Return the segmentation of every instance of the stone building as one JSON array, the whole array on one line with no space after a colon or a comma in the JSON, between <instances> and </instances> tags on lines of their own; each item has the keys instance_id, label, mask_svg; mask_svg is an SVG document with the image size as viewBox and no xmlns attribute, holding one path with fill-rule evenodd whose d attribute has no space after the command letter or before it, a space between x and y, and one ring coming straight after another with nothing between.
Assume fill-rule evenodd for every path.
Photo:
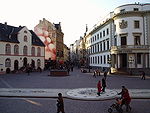
<instances>
[{"instance_id":1,"label":"stone building","mask_svg":"<svg viewBox=\"0 0 150 113\"><path fill-rule=\"evenodd\" d=\"M17 71L24 68L24 69L28 66L32 66L33 69L37 69L39 67L42 69L44 69L44 49L45 47L43 43L38 37L32 30L28 30L27 27L23 26L16 27L8 25L7 24L7 23L4 24L0 23L0 62L0 72L3 73L9 73L12 71Z\"/></svg>"},{"instance_id":2,"label":"stone building","mask_svg":"<svg viewBox=\"0 0 150 113\"><path fill-rule=\"evenodd\" d=\"M34 27L34 30L37 35L38 35L45 45L45 58L46 60L50 59L55 61L64 60L63 46L64 44L63 37L64 35L61 29L61 23L57 24L54 24L53 22L53 24L44 18L42 19L44 20L40 20L39 24Z\"/></svg>"},{"instance_id":3,"label":"stone building","mask_svg":"<svg viewBox=\"0 0 150 113\"><path fill-rule=\"evenodd\" d=\"M90 66L94 68L99 68L104 70L107 69L111 69L111 72L115 72L122 71L130 73L141 73L138 71L145 70L148 74L148 71L150 67L150 4L140 4L134 3L136 4L128 4L117 7L114 11L110 13L93 28L84 38L86 38L86 44L87 58Z\"/></svg>"}]
</instances>

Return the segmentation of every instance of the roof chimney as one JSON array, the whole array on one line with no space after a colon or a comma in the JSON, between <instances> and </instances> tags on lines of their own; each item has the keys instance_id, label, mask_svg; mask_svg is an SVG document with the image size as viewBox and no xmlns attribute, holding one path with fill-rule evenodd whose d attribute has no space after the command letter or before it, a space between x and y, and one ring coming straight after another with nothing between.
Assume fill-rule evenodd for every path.
<instances>
[{"instance_id":1,"label":"roof chimney","mask_svg":"<svg viewBox=\"0 0 150 113\"><path fill-rule=\"evenodd\" d=\"M5 22L4 25L5 29L7 29L7 22Z\"/></svg>"}]
</instances>

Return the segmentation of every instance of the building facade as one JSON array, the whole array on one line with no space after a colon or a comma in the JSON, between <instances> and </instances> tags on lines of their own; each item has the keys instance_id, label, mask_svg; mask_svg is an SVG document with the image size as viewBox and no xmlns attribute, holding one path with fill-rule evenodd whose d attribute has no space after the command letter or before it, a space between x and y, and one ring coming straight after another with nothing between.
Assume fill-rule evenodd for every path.
<instances>
[{"instance_id":1,"label":"building facade","mask_svg":"<svg viewBox=\"0 0 150 113\"><path fill-rule=\"evenodd\" d=\"M36 69L40 67L42 69L44 69L44 58L45 53L44 49L45 47L44 45L38 37L33 31L26 29L28 28L24 26L24 27L21 26L17 27L11 26L6 23L4 24L0 23L0 61L0 72L3 73L9 73L12 71L17 71L21 69L25 68L28 66L32 66L32 68Z\"/></svg>"},{"instance_id":2,"label":"building facade","mask_svg":"<svg viewBox=\"0 0 150 113\"><path fill-rule=\"evenodd\" d=\"M128 71L130 71L135 72L137 68L140 69L145 69L150 68L150 23L150 4L127 4L129 5L125 5L118 7L114 10L114 14L113 18L114 22L115 30L114 32L115 34L112 40L113 42L111 49L112 61L112 67L113 71L116 71L116 69L128 69Z\"/></svg>"},{"instance_id":3,"label":"building facade","mask_svg":"<svg viewBox=\"0 0 150 113\"><path fill-rule=\"evenodd\" d=\"M70 50L64 43L64 48L63 46L64 50L64 62L70 61Z\"/></svg>"},{"instance_id":4,"label":"building facade","mask_svg":"<svg viewBox=\"0 0 150 113\"><path fill-rule=\"evenodd\" d=\"M150 66L150 4L139 4L134 3L136 4L128 4L117 7L113 12L111 12L102 20L96 25L94 27L91 31L88 31L84 37L85 41L86 53L86 59L87 65L93 68L99 68L103 70L111 70L112 73L120 71L123 71L131 73L140 73L137 71L143 70L144 68L145 71L149 70Z\"/></svg>"},{"instance_id":5,"label":"building facade","mask_svg":"<svg viewBox=\"0 0 150 113\"><path fill-rule=\"evenodd\" d=\"M44 18L42 19L44 20L40 20L39 24L34 27L34 30L35 32L40 38L45 45L45 59L48 60L50 59L55 61L64 60L63 46L64 44L63 37L64 35L61 29L61 25L60 23L58 24L54 24L53 22L53 24Z\"/></svg>"}]
</instances>

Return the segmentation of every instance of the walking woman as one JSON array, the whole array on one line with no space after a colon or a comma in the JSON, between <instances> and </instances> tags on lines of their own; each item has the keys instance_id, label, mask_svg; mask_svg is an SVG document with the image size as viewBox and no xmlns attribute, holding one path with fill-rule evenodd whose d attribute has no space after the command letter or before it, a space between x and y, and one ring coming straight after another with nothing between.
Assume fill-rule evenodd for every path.
<instances>
[{"instance_id":1,"label":"walking woman","mask_svg":"<svg viewBox=\"0 0 150 113\"><path fill-rule=\"evenodd\" d=\"M98 90L98 94L97 92L98 96L100 96L101 91L102 87L101 85L101 81L98 81L97 86Z\"/></svg>"}]
</instances>

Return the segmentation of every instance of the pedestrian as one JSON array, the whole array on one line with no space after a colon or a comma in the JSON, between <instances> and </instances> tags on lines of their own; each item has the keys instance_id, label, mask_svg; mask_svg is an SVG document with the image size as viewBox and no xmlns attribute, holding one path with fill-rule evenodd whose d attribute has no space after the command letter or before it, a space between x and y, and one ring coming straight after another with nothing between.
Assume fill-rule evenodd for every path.
<instances>
[{"instance_id":1,"label":"pedestrian","mask_svg":"<svg viewBox=\"0 0 150 113\"><path fill-rule=\"evenodd\" d=\"M69 65L67 68L68 74L69 76L70 69Z\"/></svg>"},{"instance_id":2,"label":"pedestrian","mask_svg":"<svg viewBox=\"0 0 150 113\"><path fill-rule=\"evenodd\" d=\"M74 68L72 64L71 66L71 70L73 73L73 68Z\"/></svg>"},{"instance_id":3,"label":"pedestrian","mask_svg":"<svg viewBox=\"0 0 150 113\"><path fill-rule=\"evenodd\" d=\"M98 93L97 91L97 93L99 97L101 92L102 86L101 85L101 81L99 80L97 84Z\"/></svg>"},{"instance_id":4,"label":"pedestrian","mask_svg":"<svg viewBox=\"0 0 150 113\"><path fill-rule=\"evenodd\" d=\"M126 107L126 111L129 112L127 111L131 110L130 104L131 100L131 98L129 94L128 89L124 86L122 86L122 90L119 94L118 92L118 95L121 95L122 103L121 104L121 108L124 104Z\"/></svg>"},{"instance_id":5,"label":"pedestrian","mask_svg":"<svg viewBox=\"0 0 150 113\"><path fill-rule=\"evenodd\" d=\"M97 78L96 77L96 70L94 70L93 75L93 77Z\"/></svg>"},{"instance_id":6,"label":"pedestrian","mask_svg":"<svg viewBox=\"0 0 150 113\"><path fill-rule=\"evenodd\" d=\"M61 113L59 112L65 113L64 110L64 105L63 98L61 93L58 93L57 105L56 103L57 107L57 113Z\"/></svg>"},{"instance_id":7,"label":"pedestrian","mask_svg":"<svg viewBox=\"0 0 150 113\"><path fill-rule=\"evenodd\" d=\"M145 80L145 73L146 72L142 71L142 75L141 80Z\"/></svg>"},{"instance_id":8,"label":"pedestrian","mask_svg":"<svg viewBox=\"0 0 150 113\"><path fill-rule=\"evenodd\" d=\"M27 72L29 76L30 74L30 69L31 68L27 67Z\"/></svg>"},{"instance_id":9,"label":"pedestrian","mask_svg":"<svg viewBox=\"0 0 150 113\"><path fill-rule=\"evenodd\" d=\"M106 81L103 77L102 79L102 92L105 92L106 85Z\"/></svg>"},{"instance_id":10,"label":"pedestrian","mask_svg":"<svg viewBox=\"0 0 150 113\"><path fill-rule=\"evenodd\" d=\"M104 78L106 81L107 74L106 70L104 73Z\"/></svg>"}]
</instances>

